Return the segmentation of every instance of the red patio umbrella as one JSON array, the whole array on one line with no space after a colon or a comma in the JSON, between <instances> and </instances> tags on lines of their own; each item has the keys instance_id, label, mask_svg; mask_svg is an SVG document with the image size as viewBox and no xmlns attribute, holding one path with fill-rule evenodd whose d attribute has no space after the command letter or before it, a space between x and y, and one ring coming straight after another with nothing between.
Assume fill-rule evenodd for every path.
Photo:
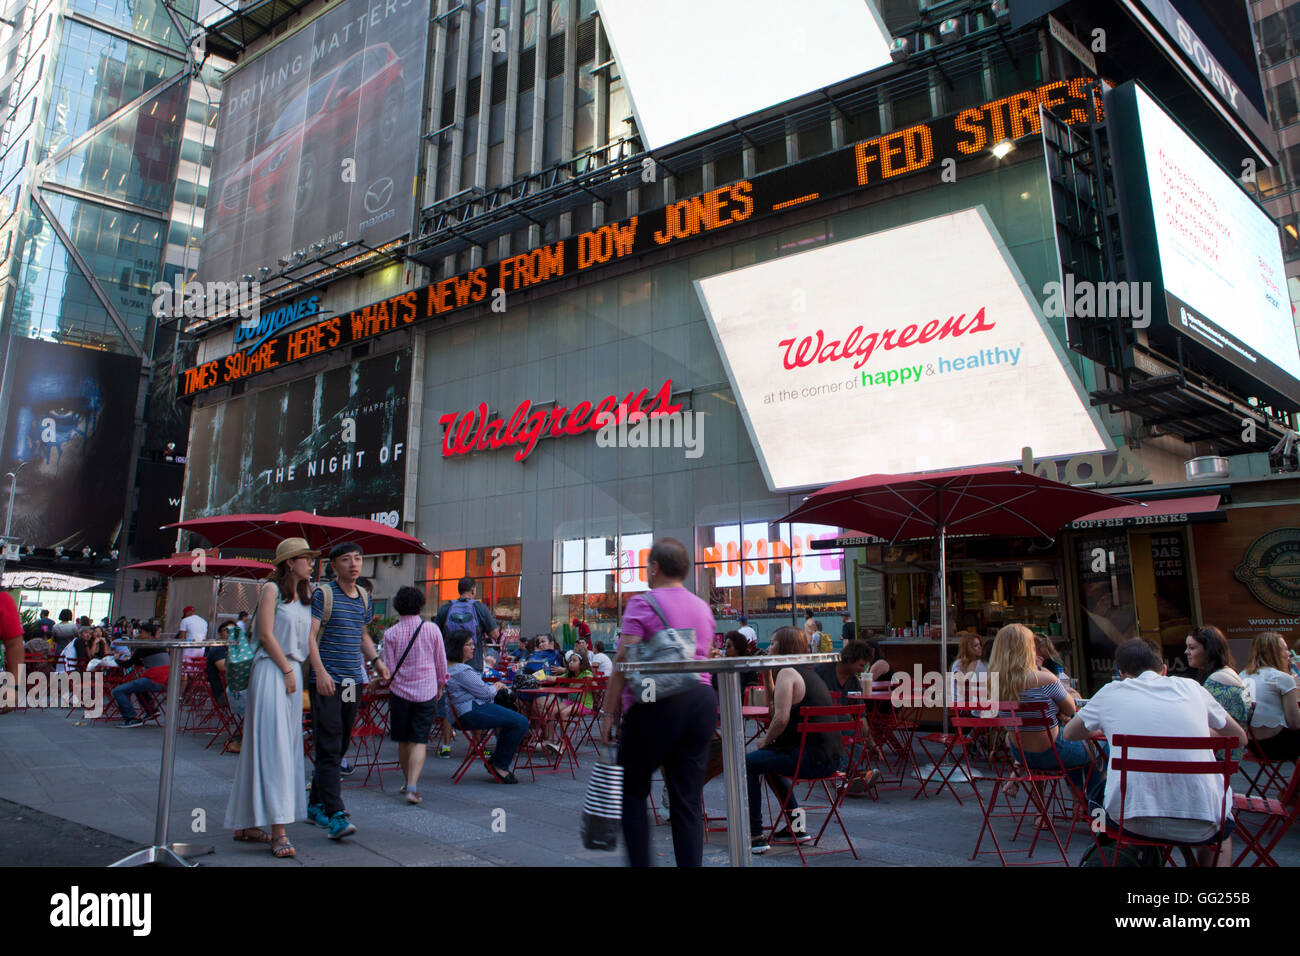
<instances>
[{"instance_id":1,"label":"red patio umbrella","mask_svg":"<svg viewBox=\"0 0 1300 956\"><path fill-rule=\"evenodd\" d=\"M371 520L312 514L304 511L290 511L277 514L248 514L197 518L166 525L165 528L180 528L201 535L215 548L239 548L255 550L273 550L281 540L291 537L304 537L313 549L326 551L342 542L355 542L366 555L419 553L431 553L424 543L401 531Z\"/></svg>"},{"instance_id":2,"label":"red patio umbrella","mask_svg":"<svg viewBox=\"0 0 1300 956\"><path fill-rule=\"evenodd\" d=\"M941 669L947 675L946 536L950 533L1045 537L1051 540L1066 523L1100 510L1140 502L1083 489L1007 467L980 467L938 472L897 475L869 475L836 483L809 496L780 522L804 521L837 526L895 541L932 536L938 540L941 619ZM945 707L943 728L947 731L947 712Z\"/></svg>"},{"instance_id":3,"label":"red patio umbrella","mask_svg":"<svg viewBox=\"0 0 1300 956\"><path fill-rule=\"evenodd\" d=\"M210 575L220 577L259 579L267 576L274 570L274 566L268 563L248 559L199 556L186 552L181 552L164 559L148 561L127 566L122 570L138 570L170 577L184 577Z\"/></svg>"}]
</instances>

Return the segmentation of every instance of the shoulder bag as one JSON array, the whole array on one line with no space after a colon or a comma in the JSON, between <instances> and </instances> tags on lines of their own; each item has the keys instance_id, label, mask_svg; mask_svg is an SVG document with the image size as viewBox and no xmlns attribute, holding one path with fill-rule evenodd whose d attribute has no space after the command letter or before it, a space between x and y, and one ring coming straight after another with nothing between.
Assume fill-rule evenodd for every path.
<instances>
[{"instance_id":1,"label":"shoulder bag","mask_svg":"<svg viewBox=\"0 0 1300 956\"><path fill-rule=\"evenodd\" d=\"M694 628L678 629L671 626L651 591L645 591L641 595L664 624L664 628L637 642L625 645L627 661L634 663L651 663L694 660L697 644ZM627 683L639 702L651 703L674 696L700 684L699 674L695 673L642 673L634 669L627 674Z\"/></svg>"}]
</instances>

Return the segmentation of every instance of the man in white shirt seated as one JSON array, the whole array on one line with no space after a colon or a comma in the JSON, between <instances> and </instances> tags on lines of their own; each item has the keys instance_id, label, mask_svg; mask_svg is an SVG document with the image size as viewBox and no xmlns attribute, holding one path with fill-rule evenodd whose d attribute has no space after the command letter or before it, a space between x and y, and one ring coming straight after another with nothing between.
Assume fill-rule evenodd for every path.
<instances>
[{"instance_id":1,"label":"man in white shirt seated","mask_svg":"<svg viewBox=\"0 0 1300 956\"><path fill-rule=\"evenodd\" d=\"M596 642L594 646L596 652L590 655L589 660L595 674L600 677L607 678L613 673L613 661L605 651L605 646L603 642Z\"/></svg>"},{"instance_id":2,"label":"man in white shirt seated","mask_svg":"<svg viewBox=\"0 0 1300 956\"><path fill-rule=\"evenodd\" d=\"M1152 645L1136 637L1117 647L1114 662L1123 679L1106 684L1076 714L1060 733L1066 740L1083 740L1100 730L1110 743L1111 762L1122 753L1112 740L1116 734L1175 737L1235 737L1242 747L1247 743L1246 733L1199 683L1190 679L1166 676L1166 668ZM1214 865L1216 845L1221 844L1218 865L1231 866L1232 796L1229 788L1222 808L1218 801L1225 788L1220 776L1213 774L1177 775L1128 772L1123 807L1123 829L1132 836L1196 847L1199 865ZM1214 760L1222 755L1209 751L1129 749L1129 758L1197 762ZM1104 806L1110 820L1116 827L1121 816L1120 772L1112 768L1107 773Z\"/></svg>"},{"instance_id":3,"label":"man in white shirt seated","mask_svg":"<svg viewBox=\"0 0 1300 956\"><path fill-rule=\"evenodd\" d=\"M202 641L206 639L208 625L205 619L196 614L196 609L192 606L186 606L183 611L183 616L179 626L179 636L185 641ZM186 649L184 657L188 659L200 660L204 658L204 648Z\"/></svg>"}]
</instances>

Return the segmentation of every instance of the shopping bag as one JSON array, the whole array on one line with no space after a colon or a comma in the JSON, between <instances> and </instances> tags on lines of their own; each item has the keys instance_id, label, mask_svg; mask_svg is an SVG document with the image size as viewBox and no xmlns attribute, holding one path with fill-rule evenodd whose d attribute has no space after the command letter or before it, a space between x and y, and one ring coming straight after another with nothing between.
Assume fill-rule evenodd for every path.
<instances>
[{"instance_id":1,"label":"shopping bag","mask_svg":"<svg viewBox=\"0 0 1300 956\"><path fill-rule=\"evenodd\" d=\"M593 770L588 786L581 819L581 833L583 845L588 849L612 851L617 848L618 834L621 827L621 810L623 791L623 768L617 764L615 755L609 748L600 747L598 761Z\"/></svg>"}]
</instances>

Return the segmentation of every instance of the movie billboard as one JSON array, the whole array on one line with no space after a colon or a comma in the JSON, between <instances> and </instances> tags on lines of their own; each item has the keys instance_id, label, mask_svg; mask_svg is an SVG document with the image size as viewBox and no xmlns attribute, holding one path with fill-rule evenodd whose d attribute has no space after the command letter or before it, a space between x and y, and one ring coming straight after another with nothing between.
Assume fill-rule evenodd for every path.
<instances>
[{"instance_id":1,"label":"movie billboard","mask_svg":"<svg viewBox=\"0 0 1300 956\"><path fill-rule=\"evenodd\" d=\"M42 548L61 546L72 552L88 547L100 553L111 549L117 539L124 511L140 363L135 357L15 337L10 339L6 374L12 381L4 439L3 472L17 472L12 534L24 546Z\"/></svg>"},{"instance_id":2,"label":"movie billboard","mask_svg":"<svg viewBox=\"0 0 1300 956\"><path fill-rule=\"evenodd\" d=\"M224 514L302 510L338 516L369 518L397 527L401 523L404 501L411 360L407 352L397 352L322 371L316 375L194 411L183 508L185 518Z\"/></svg>"},{"instance_id":3,"label":"movie billboard","mask_svg":"<svg viewBox=\"0 0 1300 956\"><path fill-rule=\"evenodd\" d=\"M364 238L371 245L379 245L409 230L420 147L421 94L425 63L428 4L419 0L345 0L230 74L224 82L199 268L202 280L233 281L264 266L278 271L278 259L300 251L310 256L312 245Z\"/></svg>"}]
</instances>

